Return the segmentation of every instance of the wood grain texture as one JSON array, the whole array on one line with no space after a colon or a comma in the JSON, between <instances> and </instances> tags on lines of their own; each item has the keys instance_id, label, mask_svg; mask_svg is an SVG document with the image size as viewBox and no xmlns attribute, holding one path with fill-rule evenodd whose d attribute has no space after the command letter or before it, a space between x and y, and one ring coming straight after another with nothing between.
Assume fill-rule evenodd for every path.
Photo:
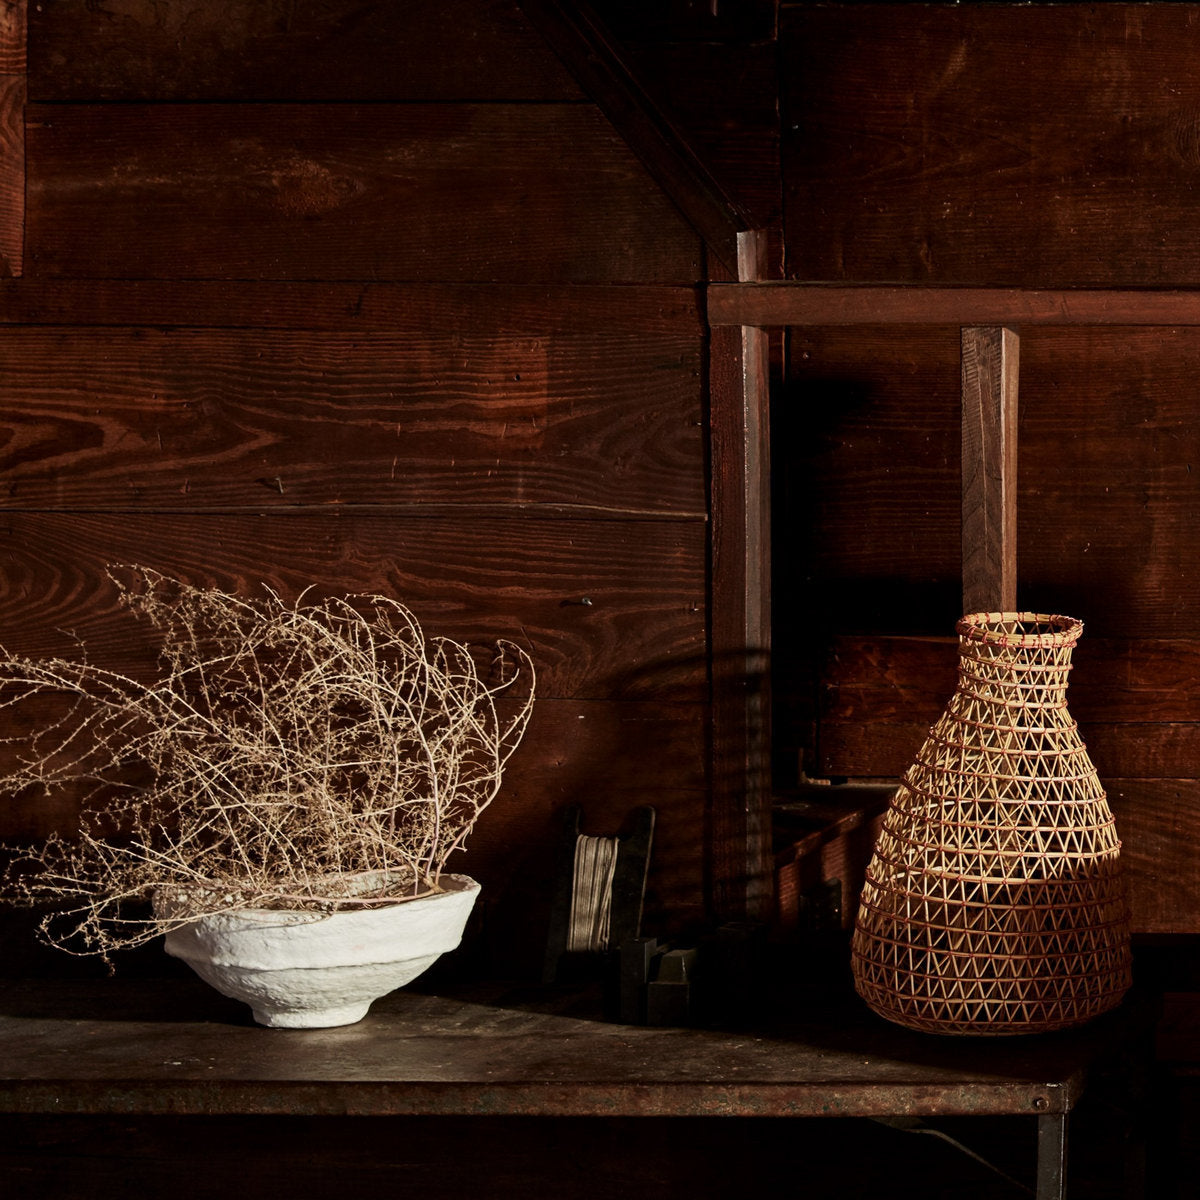
<instances>
[{"instance_id":1,"label":"wood grain texture","mask_svg":"<svg viewBox=\"0 0 1200 1200\"><path fill-rule=\"evenodd\" d=\"M45 277L126 278L490 281L693 281L699 274L699 241L605 120L591 107L575 105L432 105L346 106L214 105L30 106L28 132L27 274Z\"/></svg>"},{"instance_id":2,"label":"wood grain texture","mask_svg":"<svg viewBox=\"0 0 1200 1200\"><path fill-rule=\"evenodd\" d=\"M25 75L27 67L27 0L5 0L0 7L0 75Z\"/></svg>"},{"instance_id":3,"label":"wood grain texture","mask_svg":"<svg viewBox=\"0 0 1200 1200\"><path fill-rule=\"evenodd\" d=\"M573 335L602 330L612 334L701 339L705 331L696 291L688 287L621 285L461 284L153 280L0 280L0 325L133 326L368 331L422 338L515 337Z\"/></svg>"},{"instance_id":4,"label":"wood grain texture","mask_svg":"<svg viewBox=\"0 0 1200 1200\"><path fill-rule=\"evenodd\" d=\"M626 55L588 6L564 5L555 0L522 0L522 9L645 168L703 239L707 252L729 270L737 270L737 235L750 227L748 219L741 214L690 143L664 111L654 103L627 62Z\"/></svg>"},{"instance_id":5,"label":"wood grain texture","mask_svg":"<svg viewBox=\"0 0 1200 1200\"><path fill-rule=\"evenodd\" d=\"M1079 721L1092 757L1103 778L1185 778L1195 771L1200 754L1200 643L1193 641L1155 641L1085 638L1076 653L1068 694L1071 715ZM952 639L842 637L832 641L822 671L819 747L820 770L834 776L898 776L906 770L929 728L938 717L955 687L956 642Z\"/></svg>"},{"instance_id":6,"label":"wood grain texture","mask_svg":"<svg viewBox=\"0 0 1200 1200\"><path fill-rule=\"evenodd\" d=\"M645 920L660 934L703 919L707 812L707 705L652 701L583 701L538 699L526 736L505 772L502 789L450 867L482 882L492 949L510 973L527 962L535 974L543 952L556 871L563 808L575 804L584 806L586 833L611 837L621 830L632 809L649 804L656 808L656 825ZM79 826L80 798L56 794L51 800L27 794L5 798L0 810L0 842L29 845L57 832L69 836ZM15 748L0 747L0 770L8 766ZM38 714L22 714L32 732Z\"/></svg>"},{"instance_id":7,"label":"wood grain texture","mask_svg":"<svg viewBox=\"0 0 1200 1200\"><path fill-rule=\"evenodd\" d=\"M1200 721L1200 640L1105 639L1092 637L1086 630L1074 653L1067 700L1073 715L1083 722L1144 724ZM823 665L823 715L833 720L894 721L899 719L932 722L939 714L956 683L957 641L953 636L938 638L872 636L843 636L830 639Z\"/></svg>"},{"instance_id":8,"label":"wood grain texture","mask_svg":"<svg viewBox=\"0 0 1200 1200\"><path fill-rule=\"evenodd\" d=\"M1136 933L1200 933L1200 874L1195 867L1200 856L1200 781L1189 779L1147 781L1108 779L1105 783L1122 842L1122 859L1129 881L1133 928Z\"/></svg>"},{"instance_id":9,"label":"wood grain texture","mask_svg":"<svg viewBox=\"0 0 1200 1200\"><path fill-rule=\"evenodd\" d=\"M532 29L513 0L413 0L384 4L353 0L173 0L165 6L150 0L125 0L119 5L103 6L84 0L54 0L31 9L30 95L38 102L117 101L245 101L578 100L582 95L565 69Z\"/></svg>"},{"instance_id":10,"label":"wood grain texture","mask_svg":"<svg viewBox=\"0 0 1200 1200\"><path fill-rule=\"evenodd\" d=\"M713 857L714 900L718 913L728 920L765 917L769 901L770 876L768 819L769 673L771 639L769 362L767 337L760 329L714 330L711 343L712 469L713 520L711 538L713 591L711 646L713 681ZM739 275L752 279L762 270L766 251L765 237L749 234L740 239Z\"/></svg>"},{"instance_id":11,"label":"wood grain texture","mask_svg":"<svg viewBox=\"0 0 1200 1200\"><path fill-rule=\"evenodd\" d=\"M783 148L790 276L808 279L1058 286L1138 284L1189 285L1200 280L1200 197L1196 189L1200 83L1193 65L1200 40L1200 12L1192 5L926 6L812 4L783 8L780 33L785 136Z\"/></svg>"},{"instance_id":12,"label":"wood grain texture","mask_svg":"<svg viewBox=\"0 0 1200 1200\"><path fill-rule=\"evenodd\" d=\"M1014 611L1017 607L1017 448L1019 337L1012 329L971 327L962 329L962 524L963 612L970 613L985 611Z\"/></svg>"},{"instance_id":13,"label":"wood grain texture","mask_svg":"<svg viewBox=\"0 0 1200 1200\"><path fill-rule=\"evenodd\" d=\"M1192 517L1200 498L1200 438L1194 418L1194 380L1200 369L1200 331L1192 328L1037 328L1022 333L1019 513L1021 605L1042 611L1065 612L1084 620L1090 637L1170 639L1200 637L1200 596L1191 583L1191 565L1200 558L1200 531ZM777 408L778 443L790 473L780 481L780 517L790 532L780 552L797 556L795 589L803 584L813 614L828 614L838 630L938 633L952 628L962 599L951 588L959 573L959 414L946 401L958 391L957 329L916 326L900 331L873 327L800 329L791 337L791 383ZM777 552L777 565L787 573L791 560Z\"/></svg>"},{"instance_id":14,"label":"wood grain texture","mask_svg":"<svg viewBox=\"0 0 1200 1200\"><path fill-rule=\"evenodd\" d=\"M1130 902L1134 934L1200 934L1200 874L1195 866L1200 853L1200 781L1193 779L1126 779L1105 777L1103 782L1116 820ZM861 879L874 845L868 825L823 846L808 860L785 864L780 873L788 893L834 875L816 873L824 858L828 871L840 871L843 879ZM846 906L853 910L856 894L847 895ZM922 730L912 748L914 753L923 738Z\"/></svg>"},{"instance_id":15,"label":"wood grain texture","mask_svg":"<svg viewBox=\"0 0 1200 1200\"><path fill-rule=\"evenodd\" d=\"M524 509L550 505L613 514L705 517L699 339L693 335L609 334L600 328L570 334L501 336L495 328L449 329L436 324L404 334L80 328L11 330L0 341L0 386L6 398L0 454L0 507L156 509L271 508L318 504L399 505L475 504Z\"/></svg>"},{"instance_id":16,"label":"wood grain texture","mask_svg":"<svg viewBox=\"0 0 1200 1200\"><path fill-rule=\"evenodd\" d=\"M0 278L18 277L23 274L24 264L26 162L25 157L25 80L23 76L0 74Z\"/></svg>"},{"instance_id":17,"label":"wood grain texture","mask_svg":"<svg viewBox=\"0 0 1200 1200\"><path fill-rule=\"evenodd\" d=\"M1200 748L1200 725L1194 722L1170 724L1158 723L1147 724L1086 722L1079 725L1091 758L1103 780L1120 777L1150 781L1166 778L1192 778ZM820 725L815 771L828 778L898 778L910 767L933 722L903 721L839 721L832 719Z\"/></svg>"},{"instance_id":18,"label":"wood grain texture","mask_svg":"<svg viewBox=\"0 0 1200 1200\"><path fill-rule=\"evenodd\" d=\"M936 325L1200 325L1200 292L1194 290L1121 288L1012 289L981 287L896 286L859 284L845 286L783 280L758 283L715 282L707 288L707 317L711 325L816 326L857 325L877 326Z\"/></svg>"},{"instance_id":19,"label":"wood grain texture","mask_svg":"<svg viewBox=\"0 0 1200 1200\"><path fill-rule=\"evenodd\" d=\"M539 671L539 695L545 698L635 698L706 699L705 526L693 523L502 519L484 509L451 517L406 518L325 513L219 516L11 513L0 517L0 627L10 651L40 655L70 652L72 630L85 640L96 662L112 665L138 655L138 670L153 671L153 648L132 629L104 569L107 563L141 563L190 580L253 594L263 582L288 597L313 584L315 595L378 591L407 602L429 632L473 642L508 637L527 647Z\"/></svg>"},{"instance_id":20,"label":"wood grain texture","mask_svg":"<svg viewBox=\"0 0 1200 1200\"><path fill-rule=\"evenodd\" d=\"M1021 512L1022 543L1020 557L1023 603L1079 615L1092 637L1175 639L1200 637L1200 595L1194 585L1194 565L1200 555L1200 530L1194 518L1200 498L1200 433L1195 420L1195 377L1200 368L1200 329L1037 329L1022 337Z\"/></svg>"}]
</instances>

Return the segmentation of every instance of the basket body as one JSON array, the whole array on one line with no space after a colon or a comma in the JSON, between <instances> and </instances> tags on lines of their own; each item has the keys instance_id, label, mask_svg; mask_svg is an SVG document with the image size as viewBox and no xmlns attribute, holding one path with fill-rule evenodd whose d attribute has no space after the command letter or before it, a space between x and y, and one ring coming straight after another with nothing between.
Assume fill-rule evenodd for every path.
<instances>
[{"instance_id":1,"label":"basket body","mask_svg":"<svg viewBox=\"0 0 1200 1200\"><path fill-rule=\"evenodd\" d=\"M959 621L959 686L890 801L867 873L852 943L852 966L856 990L875 1012L906 1027L945 1034L998 1035L1043 1032L1078 1025L1118 1005L1130 982L1129 917L1119 858L1120 847L1108 801L1065 701L1071 654L1083 625L1072 618L1029 613L991 613L967 615Z\"/></svg>"}]
</instances>

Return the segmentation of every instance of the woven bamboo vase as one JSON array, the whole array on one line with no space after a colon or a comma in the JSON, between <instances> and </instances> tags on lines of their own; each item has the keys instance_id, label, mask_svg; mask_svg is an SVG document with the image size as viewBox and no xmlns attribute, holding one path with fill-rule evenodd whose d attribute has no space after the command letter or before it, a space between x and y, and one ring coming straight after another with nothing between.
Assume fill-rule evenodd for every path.
<instances>
[{"instance_id":1,"label":"woven bamboo vase","mask_svg":"<svg viewBox=\"0 0 1200 1200\"><path fill-rule=\"evenodd\" d=\"M1067 675L1083 623L1068 617L1028 613L981 613L960 619L958 688L892 798L869 866L852 943L852 965L856 989L873 1010L892 1021L921 1031L971 1035L1010 1035L1058 1030L1084 1022L1118 1005L1130 982L1128 911L1119 862L1119 842L1104 791L1066 704Z\"/></svg>"}]
</instances>

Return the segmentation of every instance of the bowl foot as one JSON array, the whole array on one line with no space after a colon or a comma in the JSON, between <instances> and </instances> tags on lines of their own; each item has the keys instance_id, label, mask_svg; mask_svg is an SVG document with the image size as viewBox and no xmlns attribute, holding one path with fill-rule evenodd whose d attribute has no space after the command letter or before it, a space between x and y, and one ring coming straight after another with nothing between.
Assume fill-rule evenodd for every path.
<instances>
[{"instance_id":1,"label":"bowl foot","mask_svg":"<svg viewBox=\"0 0 1200 1200\"><path fill-rule=\"evenodd\" d=\"M363 1019L369 1010L370 1003L355 1002L349 1004L320 1008L299 1008L251 1007L254 1020L261 1025L274 1028L312 1029L333 1027L353 1024Z\"/></svg>"}]
</instances>

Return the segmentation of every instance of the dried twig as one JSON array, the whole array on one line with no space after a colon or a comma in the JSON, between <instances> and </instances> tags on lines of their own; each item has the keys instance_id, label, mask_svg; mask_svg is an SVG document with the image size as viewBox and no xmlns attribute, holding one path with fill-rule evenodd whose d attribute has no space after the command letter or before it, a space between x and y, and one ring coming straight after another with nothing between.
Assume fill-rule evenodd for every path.
<instances>
[{"instance_id":1,"label":"dried twig","mask_svg":"<svg viewBox=\"0 0 1200 1200\"><path fill-rule=\"evenodd\" d=\"M409 609L381 595L288 604L271 591L260 601L189 585L144 568L134 568L135 586L118 583L125 604L154 627L162 639L163 678L149 685L81 659L30 659L0 651L0 710L53 694L69 698L69 710L27 741L20 766L0 778L0 791L86 789L87 807L79 840L56 838L22 856L7 873L7 896L29 902L52 901L63 910L43 923L43 935L53 944L77 953L101 953L140 943L199 914L253 907L330 909L380 901L379 891L360 895L362 873L373 873L389 899L428 893L499 788L504 768L523 735L532 710L534 671L525 650L503 641L486 669L468 646L443 638L426 638ZM173 916L128 916L128 902L157 893Z\"/></svg>"}]
</instances>

